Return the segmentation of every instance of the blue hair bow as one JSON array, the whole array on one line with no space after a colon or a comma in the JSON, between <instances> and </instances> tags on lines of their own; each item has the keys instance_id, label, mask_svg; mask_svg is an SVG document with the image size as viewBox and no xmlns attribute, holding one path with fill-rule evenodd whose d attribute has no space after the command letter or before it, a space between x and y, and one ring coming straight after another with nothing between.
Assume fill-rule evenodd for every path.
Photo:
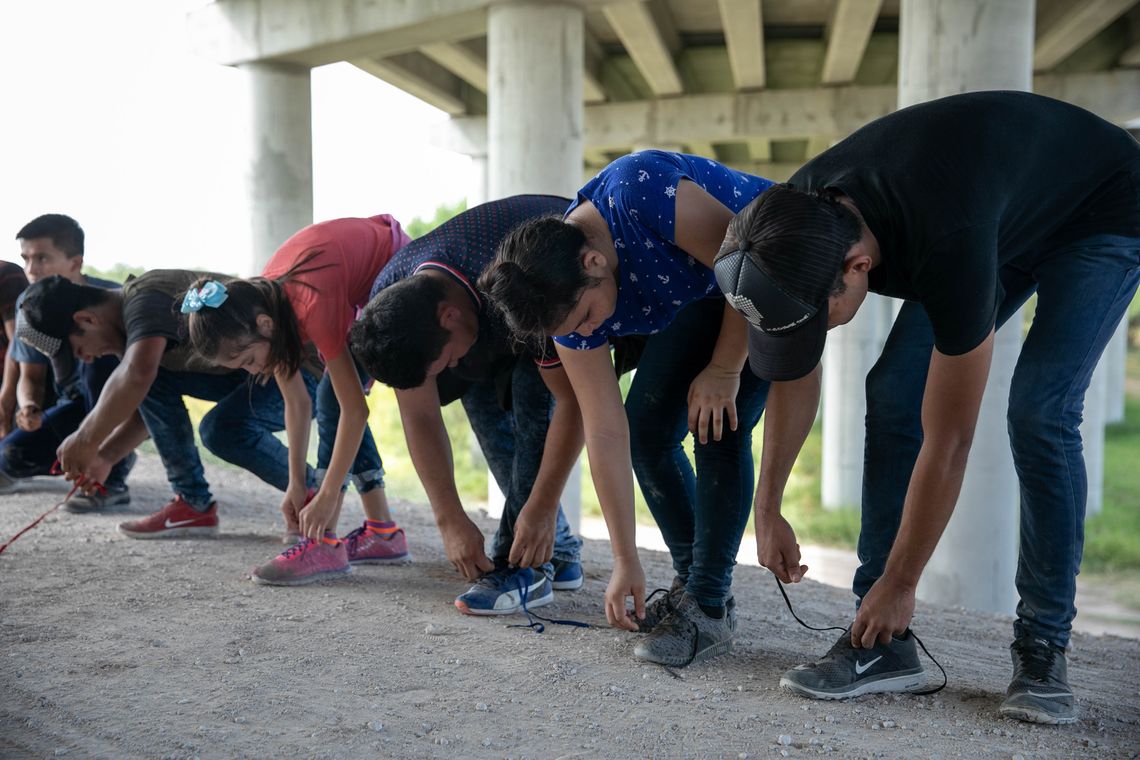
<instances>
[{"instance_id":1,"label":"blue hair bow","mask_svg":"<svg viewBox=\"0 0 1140 760\"><path fill-rule=\"evenodd\" d=\"M212 280L202 285L199 289L191 287L187 292L181 306L181 312L185 314L198 312L204 307L218 308L227 300L228 296L225 286L218 281Z\"/></svg>"}]
</instances>

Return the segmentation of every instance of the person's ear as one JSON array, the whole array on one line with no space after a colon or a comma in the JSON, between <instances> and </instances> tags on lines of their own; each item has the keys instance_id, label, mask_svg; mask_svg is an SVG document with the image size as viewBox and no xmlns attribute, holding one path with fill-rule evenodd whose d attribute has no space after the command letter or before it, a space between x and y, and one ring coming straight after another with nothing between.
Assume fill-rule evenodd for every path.
<instances>
[{"instance_id":1,"label":"person's ear","mask_svg":"<svg viewBox=\"0 0 1140 760\"><path fill-rule=\"evenodd\" d=\"M274 333L274 329L275 325L273 319L267 314L261 313L256 318L255 322L258 334L263 338L267 340L271 339Z\"/></svg>"},{"instance_id":2,"label":"person's ear","mask_svg":"<svg viewBox=\"0 0 1140 760\"><path fill-rule=\"evenodd\" d=\"M102 323L102 319L95 311L85 309L73 313L73 320L78 327L84 331L97 327Z\"/></svg>"},{"instance_id":3,"label":"person's ear","mask_svg":"<svg viewBox=\"0 0 1140 760\"><path fill-rule=\"evenodd\" d=\"M587 276L596 279L604 277L608 274L608 263L605 256L599 251L595 249L587 248L582 251L581 258L583 268Z\"/></svg>"},{"instance_id":4,"label":"person's ear","mask_svg":"<svg viewBox=\"0 0 1140 760\"><path fill-rule=\"evenodd\" d=\"M65 266L66 272L71 275L77 275L81 272L83 265L83 256L69 257Z\"/></svg>"},{"instance_id":5,"label":"person's ear","mask_svg":"<svg viewBox=\"0 0 1140 760\"><path fill-rule=\"evenodd\" d=\"M454 305L445 300L440 302L437 309L437 316L439 326L450 333L459 322L462 316L460 309Z\"/></svg>"},{"instance_id":6,"label":"person's ear","mask_svg":"<svg viewBox=\"0 0 1140 760\"><path fill-rule=\"evenodd\" d=\"M870 255L863 251L860 246L854 246L848 253L843 265L843 270L845 275L852 273L866 275L872 267L872 261Z\"/></svg>"}]
</instances>

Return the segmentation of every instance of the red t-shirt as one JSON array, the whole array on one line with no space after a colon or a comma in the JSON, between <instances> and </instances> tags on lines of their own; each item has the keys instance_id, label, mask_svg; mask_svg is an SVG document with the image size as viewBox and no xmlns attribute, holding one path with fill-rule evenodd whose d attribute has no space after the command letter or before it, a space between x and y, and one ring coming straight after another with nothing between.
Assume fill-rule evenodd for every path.
<instances>
[{"instance_id":1,"label":"red t-shirt","mask_svg":"<svg viewBox=\"0 0 1140 760\"><path fill-rule=\"evenodd\" d=\"M271 279L279 278L306 256L314 254L301 268L309 271L290 279L283 287L297 318L302 338L313 343L325 361L332 361L344 350L348 333L359 311L367 302L374 279L395 253L411 240L395 219L386 214L367 218L344 218L314 224L294 234L274 254L264 268L262 276Z\"/></svg>"}]
</instances>

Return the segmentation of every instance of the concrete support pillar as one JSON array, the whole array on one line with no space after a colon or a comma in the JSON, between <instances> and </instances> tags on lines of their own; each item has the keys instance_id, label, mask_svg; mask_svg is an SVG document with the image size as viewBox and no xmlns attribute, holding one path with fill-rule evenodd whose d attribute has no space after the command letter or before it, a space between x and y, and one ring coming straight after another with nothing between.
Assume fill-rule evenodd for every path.
<instances>
[{"instance_id":1,"label":"concrete support pillar","mask_svg":"<svg viewBox=\"0 0 1140 760\"><path fill-rule=\"evenodd\" d=\"M1094 371L1084 400L1083 417L1080 428L1087 479L1086 517L1098 514L1103 506L1105 426L1108 399L1107 397L1108 377L1110 370L1109 358L1106 351Z\"/></svg>"},{"instance_id":2,"label":"concrete support pillar","mask_svg":"<svg viewBox=\"0 0 1140 760\"><path fill-rule=\"evenodd\" d=\"M252 256L246 267L246 274L259 274L270 257L283 242L295 232L313 222L312 140L310 72L308 68L266 63L252 63L241 66L247 77L251 107L249 185Z\"/></svg>"},{"instance_id":3,"label":"concrete support pillar","mask_svg":"<svg viewBox=\"0 0 1140 760\"><path fill-rule=\"evenodd\" d=\"M892 320L891 300L874 294L869 294L853 320L830 336L825 347L823 390L822 502L826 509L858 508L861 500L866 406L865 379L882 348Z\"/></svg>"},{"instance_id":4,"label":"concrete support pillar","mask_svg":"<svg viewBox=\"0 0 1140 760\"><path fill-rule=\"evenodd\" d=\"M917 595L929 601L1011 614L1017 601L1014 585L1018 529L1018 483L1013 470L1006 423L1009 383L1020 346L1021 314L1019 310L996 336L993 363L960 497L950 523L920 582ZM903 0L900 10L899 107L957 93L992 89L1031 90L1035 0Z\"/></svg>"},{"instance_id":5,"label":"concrete support pillar","mask_svg":"<svg viewBox=\"0 0 1140 760\"><path fill-rule=\"evenodd\" d=\"M573 197L581 184L584 146L583 129L584 13L581 6L532 0L491 5L488 15L488 192L490 200L522 193L546 193ZM581 468L575 465L561 503L571 526L578 532L580 521ZM502 508L502 495L489 477L489 511Z\"/></svg>"},{"instance_id":6,"label":"concrete support pillar","mask_svg":"<svg viewBox=\"0 0 1140 760\"><path fill-rule=\"evenodd\" d=\"M1102 363L1106 363L1105 382L1105 424L1115 424L1125 421L1125 393L1126 363L1128 344L1128 321L1125 315L1106 348Z\"/></svg>"},{"instance_id":7,"label":"concrete support pillar","mask_svg":"<svg viewBox=\"0 0 1140 760\"><path fill-rule=\"evenodd\" d=\"M471 160L470 176L467 195L467 208L472 208L486 202L488 198L488 155L472 155Z\"/></svg>"}]
</instances>

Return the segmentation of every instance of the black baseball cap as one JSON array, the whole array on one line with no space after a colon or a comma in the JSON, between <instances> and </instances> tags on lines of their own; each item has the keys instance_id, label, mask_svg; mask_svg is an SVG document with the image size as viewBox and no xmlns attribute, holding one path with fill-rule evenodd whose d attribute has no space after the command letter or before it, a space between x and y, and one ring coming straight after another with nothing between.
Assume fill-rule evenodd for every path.
<instances>
[{"instance_id":1,"label":"black baseball cap","mask_svg":"<svg viewBox=\"0 0 1140 760\"><path fill-rule=\"evenodd\" d=\"M773 381L790 381L806 376L818 365L824 349L828 323L828 300L826 296L814 303L796 294L797 283L781 283L753 260L747 250L739 249L720 256L714 264L714 273L718 284L732 307L742 314L749 323L749 363L753 373L762 379ZM813 267L802 274L814 280L819 278ZM816 291L819 283L811 283Z\"/></svg>"},{"instance_id":2,"label":"black baseball cap","mask_svg":"<svg viewBox=\"0 0 1140 760\"><path fill-rule=\"evenodd\" d=\"M88 299L84 298L83 287L60 275L56 275L36 282L27 289L21 302L22 318L17 326L16 338L39 351L49 358L56 357L68 342L68 336L75 331L74 314L86 307Z\"/></svg>"}]
</instances>

